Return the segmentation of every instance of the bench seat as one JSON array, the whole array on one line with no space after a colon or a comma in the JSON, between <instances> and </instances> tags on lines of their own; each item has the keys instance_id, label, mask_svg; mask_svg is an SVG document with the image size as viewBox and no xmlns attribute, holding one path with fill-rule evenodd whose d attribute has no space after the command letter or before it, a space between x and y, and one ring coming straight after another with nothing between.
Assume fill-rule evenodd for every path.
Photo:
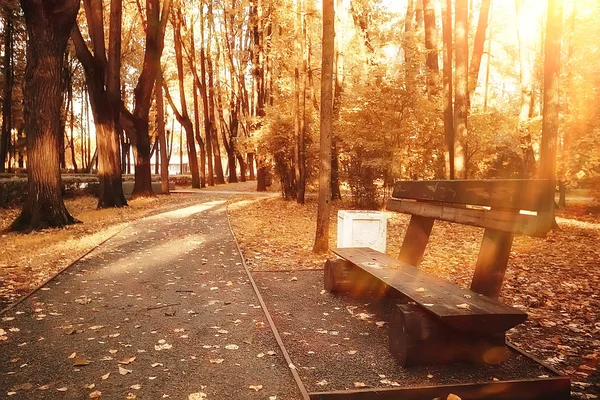
<instances>
[{"instance_id":1,"label":"bench seat","mask_svg":"<svg viewBox=\"0 0 600 400\"><path fill-rule=\"evenodd\" d=\"M448 325L460 330L490 332L503 332L527 320L527 314L512 307L505 305L497 300L460 287L451 282L432 275L418 268L393 258L385 254L369 248L335 248L332 252L355 265L387 285L396 290Z\"/></svg>"}]
</instances>

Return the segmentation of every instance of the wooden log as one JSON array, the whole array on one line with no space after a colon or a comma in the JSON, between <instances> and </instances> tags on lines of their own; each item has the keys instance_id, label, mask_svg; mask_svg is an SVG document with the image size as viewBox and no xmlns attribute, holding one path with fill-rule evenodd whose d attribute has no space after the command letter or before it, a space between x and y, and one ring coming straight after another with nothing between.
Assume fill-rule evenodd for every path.
<instances>
[{"instance_id":1,"label":"wooden log","mask_svg":"<svg viewBox=\"0 0 600 400\"><path fill-rule=\"evenodd\" d=\"M326 260L324 271L324 286L327 291L334 293L343 293L348 294L354 297L362 297L366 296L376 298L381 298L389 291L389 287L384 282L359 268L350 262L342 259Z\"/></svg>"},{"instance_id":2,"label":"wooden log","mask_svg":"<svg viewBox=\"0 0 600 400\"><path fill-rule=\"evenodd\" d=\"M496 298L499 296L512 246L514 234L490 229L486 229L484 235L470 289L475 292L489 297Z\"/></svg>"},{"instance_id":3,"label":"wooden log","mask_svg":"<svg viewBox=\"0 0 600 400\"><path fill-rule=\"evenodd\" d=\"M414 215L412 215L402 244L399 256L399 260L407 263L416 267L418 266L422 260L425 249L429 240L429 238L435 219Z\"/></svg>"},{"instance_id":4,"label":"wooden log","mask_svg":"<svg viewBox=\"0 0 600 400\"><path fill-rule=\"evenodd\" d=\"M508 350L505 345L504 333L488 334L480 332L464 331L447 326L437 318L414 304L398 304L393 308L388 329L390 351L400 364L406 367L420 365L437 365L458 362L484 364L497 364L503 362L508 356Z\"/></svg>"}]
</instances>

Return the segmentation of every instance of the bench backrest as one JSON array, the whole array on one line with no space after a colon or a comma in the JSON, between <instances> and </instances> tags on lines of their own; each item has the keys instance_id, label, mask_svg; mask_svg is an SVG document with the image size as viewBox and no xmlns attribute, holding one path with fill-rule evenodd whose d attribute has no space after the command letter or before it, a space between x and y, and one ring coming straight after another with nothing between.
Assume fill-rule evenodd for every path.
<instances>
[{"instance_id":1,"label":"bench backrest","mask_svg":"<svg viewBox=\"0 0 600 400\"><path fill-rule=\"evenodd\" d=\"M401 212L413 215L459 223L507 232L543 237L552 228L554 221L554 182L549 180L457 180L445 181L400 181L395 184L392 196L387 205L388 210Z\"/></svg>"}]
</instances>

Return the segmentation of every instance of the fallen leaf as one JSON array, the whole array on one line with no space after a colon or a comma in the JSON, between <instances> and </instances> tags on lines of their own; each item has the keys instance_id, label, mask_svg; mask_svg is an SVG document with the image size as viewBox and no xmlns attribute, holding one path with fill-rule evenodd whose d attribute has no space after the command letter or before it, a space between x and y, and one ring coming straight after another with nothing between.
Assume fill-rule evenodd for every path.
<instances>
[{"instance_id":1,"label":"fallen leaf","mask_svg":"<svg viewBox=\"0 0 600 400\"><path fill-rule=\"evenodd\" d=\"M255 357L260 358L262 358L266 355L264 353L260 353Z\"/></svg>"},{"instance_id":2,"label":"fallen leaf","mask_svg":"<svg viewBox=\"0 0 600 400\"><path fill-rule=\"evenodd\" d=\"M87 389L91 389L95 388L95 384L93 383L91 384L87 384L83 386Z\"/></svg>"},{"instance_id":3,"label":"fallen leaf","mask_svg":"<svg viewBox=\"0 0 600 400\"><path fill-rule=\"evenodd\" d=\"M250 385L249 388L251 390L253 390L257 392L263 389L263 386L261 385Z\"/></svg>"},{"instance_id":4,"label":"fallen leaf","mask_svg":"<svg viewBox=\"0 0 600 400\"><path fill-rule=\"evenodd\" d=\"M130 373L134 371L127 369L126 369L120 366L119 367L119 374L121 375L125 375Z\"/></svg>"},{"instance_id":5,"label":"fallen leaf","mask_svg":"<svg viewBox=\"0 0 600 400\"><path fill-rule=\"evenodd\" d=\"M137 396L134 393L130 392L127 395L126 400L135 400Z\"/></svg>"},{"instance_id":6,"label":"fallen leaf","mask_svg":"<svg viewBox=\"0 0 600 400\"><path fill-rule=\"evenodd\" d=\"M357 351L355 350L350 350L346 352L350 355L353 355L357 353Z\"/></svg>"},{"instance_id":7,"label":"fallen leaf","mask_svg":"<svg viewBox=\"0 0 600 400\"><path fill-rule=\"evenodd\" d=\"M188 400L202 400L208 397L207 396L205 393L201 392L196 392L198 393L193 393L188 395Z\"/></svg>"},{"instance_id":8,"label":"fallen leaf","mask_svg":"<svg viewBox=\"0 0 600 400\"><path fill-rule=\"evenodd\" d=\"M141 384L133 384L135 385L131 385L130 388L136 390L142 389L141 388Z\"/></svg>"},{"instance_id":9,"label":"fallen leaf","mask_svg":"<svg viewBox=\"0 0 600 400\"><path fill-rule=\"evenodd\" d=\"M133 357L127 358L124 359L118 362L118 363L123 365L127 365L135 361L136 357L134 355Z\"/></svg>"},{"instance_id":10,"label":"fallen leaf","mask_svg":"<svg viewBox=\"0 0 600 400\"><path fill-rule=\"evenodd\" d=\"M209 362L213 364L219 364L223 363L224 359L210 359Z\"/></svg>"},{"instance_id":11,"label":"fallen leaf","mask_svg":"<svg viewBox=\"0 0 600 400\"><path fill-rule=\"evenodd\" d=\"M85 366L90 364L90 361L88 360L84 357L78 357L74 359L73 366Z\"/></svg>"},{"instance_id":12,"label":"fallen leaf","mask_svg":"<svg viewBox=\"0 0 600 400\"><path fill-rule=\"evenodd\" d=\"M365 383L361 382L354 382L354 387L357 388L363 388L367 386Z\"/></svg>"},{"instance_id":13,"label":"fallen leaf","mask_svg":"<svg viewBox=\"0 0 600 400\"><path fill-rule=\"evenodd\" d=\"M66 387L61 387L56 389L58 390L56 391L65 392L69 389Z\"/></svg>"},{"instance_id":14,"label":"fallen leaf","mask_svg":"<svg viewBox=\"0 0 600 400\"><path fill-rule=\"evenodd\" d=\"M328 381L324 379L320 381L316 383L316 384L320 386L324 386L328 384Z\"/></svg>"},{"instance_id":15,"label":"fallen leaf","mask_svg":"<svg viewBox=\"0 0 600 400\"><path fill-rule=\"evenodd\" d=\"M425 289L422 287L418 288L415 290L420 293L425 292Z\"/></svg>"},{"instance_id":16,"label":"fallen leaf","mask_svg":"<svg viewBox=\"0 0 600 400\"><path fill-rule=\"evenodd\" d=\"M377 321L376 324L376 326L380 328L384 327L384 325L388 322L384 321Z\"/></svg>"},{"instance_id":17,"label":"fallen leaf","mask_svg":"<svg viewBox=\"0 0 600 400\"><path fill-rule=\"evenodd\" d=\"M470 305L466 303L464 303L456 305L457 308L462 309L470 310Z\"/></svg>"},{"instance_id":18,"label":"fallen leaf","mask_svg":"<svg viewBox=\"0 0 600 400\"><path fill-rule=\"evenodd\" d=\"M101 379L104 380L108 379L110 375L110 371L109 373L105 373L107 374L101 376Z\"/></svg>"},{"instance_id":19,"label":"fallen leaf","mask_svg":"<svg viewBox=\"0 0 600 400\"><path fill-rule=\"evenodd\" d=\"M76 352L74 352L66 358L70 359L74 359L76 356L77 355Z\"/></svg>"},{"instance_id":20,"label":"fallen leaf","mask_svg":"<svg viewBox=\"0 0 600 400\"><path fill-rule=\"evenodd\" d=\"M461 397L458 396L454 394L450 393L447 397L447 399L445 400L461 400Z\"/></svg>"},{"instance_id":21,"label":"fallen leaf","mask_svg":"<svg viewBox=\"0 0 600 400\"><path fill-rule=\"evenodd\" d=\"M235 350L239 349L239 346L235 344L230 344L225 346L225 348L228 350Z\"/></svg>"},{"instance_id":22,"label":"fallen leaf","mask_svg":"<svg viewBox=\"0 0 600 400\"><path fill-rule=\"evenodd\" d=\"M95 392L91 392L89 395L90 398L95 399L101 397L102 393L99 391L93 391Z\"/></svg>"}]
</instances>

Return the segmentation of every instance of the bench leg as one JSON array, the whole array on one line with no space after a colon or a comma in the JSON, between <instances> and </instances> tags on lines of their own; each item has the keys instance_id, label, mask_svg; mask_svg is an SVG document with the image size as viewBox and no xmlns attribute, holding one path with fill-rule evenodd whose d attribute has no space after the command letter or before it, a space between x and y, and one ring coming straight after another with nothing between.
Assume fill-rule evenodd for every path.
<instances>
[{"instance_id":1,"label":"bench leg","mask_svg":"<svg viewBox=\"0 0 600 400\"><path fill-rule=\"evenodd\" d=\"M327 291L337 293L345 293L355 297L367 296L377 298L383 297L388 292L389 286L346 260L340 259L326 260L324 271L324 286Z\"/></svg>"},{"instance_id":2,"label":"bench leg","mask_svg":"<svg viewBox=\"0 0 600 400\"><path fill-rule=\"evenodd\" d=\"M513 242L514 234L490 229L486 229L484 235L470 289L475 292L493 298L497 298L500 292L506 270L511 248Z\"/></svg>"},{"instance_id":3,"label":"bench leg","mask_svg":"<svg viewBox=\"0 0 600 400\"><path fill-rule=\"evenodd\" d=\"M449 327L417 306L409 304L394 305L388 330L390 351L400 364L406 367L420 365L437 365L457 362L485 364L497 364L505 361L508 355L508 350L505 345L504 333L490 334L462 331Z\"/></svg>"},{"instance_id":4,"label":"bench leg","mask_svg":"<svg viewBox=\"0 0 600 400\"><path fill-rule=\"evenodd\" d=\"M418 267L422 259L435 219L413 215L410 220L401 248L399 256L400 261L402 261L414 266Z\"/></svg>"}]
</instances>

